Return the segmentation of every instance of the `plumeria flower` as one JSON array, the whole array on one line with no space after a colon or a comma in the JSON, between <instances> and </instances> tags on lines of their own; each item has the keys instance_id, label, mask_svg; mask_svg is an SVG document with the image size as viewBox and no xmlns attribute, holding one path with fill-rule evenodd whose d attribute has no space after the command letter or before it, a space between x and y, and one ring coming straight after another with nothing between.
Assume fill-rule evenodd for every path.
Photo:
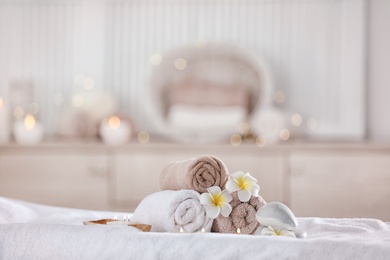
<instances>
[{"instance_id":1,"label":"plumeria flower","mask_svg":"<svg viewBox=\"0 0 390 260\"><path fill-rule=\"evenodd\" d=\"M252 195L256 197L258 196L258 193L261 187L257 184L257 180L248 173L243 173L245 172L239 171L229 176L231 177L227 183L226 184L226 188L230 191L228 192L233 192L238 191L238 197L241 202L245 202L249 201L249 200Z\"/></svg>"},{"instance_id":2,"label":"plumeria flower","mask_svg":"<svg viewBox=\"0 0 390 260\"><path fill-rule=\"evenodd\" d=\"M200 199L200 203L205 206L206 213L209 218L214 219L220 214L225 217L229 216L232 210L232 206L228 203L232 200L232 197L229 192L228 190L221 191L220 187L218 186L214 186L207 189L209 193L205 193L201 194Z\"/></svg>"},{"instance_id":3,"label":"plumeria flower","mask_svg":"<svg viewBox=\"0 0 390 260\"><path fill-rule=\"evenodd\" d=\"M267 236L280 236L291 237L295 238L296 237L294 231L290 231L290 230L284 228L274 227L269 226L262 229L261 234Z\"/></svg>"}]
</instances>

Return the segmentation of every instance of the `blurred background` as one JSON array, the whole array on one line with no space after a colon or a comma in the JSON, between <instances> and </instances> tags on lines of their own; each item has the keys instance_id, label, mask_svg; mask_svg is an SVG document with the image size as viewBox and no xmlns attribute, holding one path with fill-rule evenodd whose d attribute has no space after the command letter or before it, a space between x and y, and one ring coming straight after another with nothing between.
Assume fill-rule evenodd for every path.
<instances>
[{"instance_id":1,"label":"blurred background","mask_svg":"<svg viewBox=\"0 0 390 260\"><path fill-rule=\"evenodd\" d=\"M126 138L104 138L103 124L109 122L109 128L119 119L128 128L123 135L143 143L167 139L179 144L205 144L216 143L237 146L246 141L258 147L294 140L312 143L327 141L335 145L325 152L325 165L331 165L330 171L337 171L339 166L332 158L333 151L347 149L347 159L341 163L342 172L348 172L356 160L350 160L350 154L359 151L358 161L379 146L361 145L374 142L380 146L379 156L374 152L364 165L375 165L379 170L378 176L368 178L374 183L381 183L380 199L389 193L388 151L382 147L390 141L390 122L388 114L390 110L390 80L388 76L390 65L390 1L382 0L121 0L0 0L0 138L3 145L2 177L5 184L12 167L4 163L23 150L12 145L15 140L21 143L38 142L39 137L17 138L17 122L33 118L33 122L40 125L45 139L54 141L69 138L76 140L102 139L116 144L128 142ZM290 161L280 168L280 193L269 196L293 206L294 181L291 175L295 166ZM104 152L98 160L107 174L112 174L109 160ZM374 216L389 217L390 209L386 208ZM302 171L302 155L298 154L298 171ZM177 158L173 155L160 162L159 166ZM118 184L107 187L108 191L117 192ZM227 157L232 165L240 166L233 157ZM302 191L307 183L298 182L298 190ZM352 141L352 147L346 148L340 144ZM347 211L341 216L354 215L355 211ZM302 214L313 214L317 212L301 210ZM25 159L31 157L32 150L28 150ZM284 161L285 150L278 153ZM147 151L143 158L149 162ZM256 164L255 156L250 163Z\"/></svg>"},{"instance_id":2,"label":"blurred background","mask_svg":"<svg viewBox=\"0 0 390 260\"><path fill-rule=\"evenodd\" d=\"M174 66L174 60L187 56L178 50L170 65L165 59L167 54L191 45L201 48L210 43L227 43L242 49L253 59L267 64L268 71L272 78L272 93L260 94L286 113L302 115L303 124L314 130L309 134L317 137L357 139L389 139L389 124L386 119L388 88L387 69L390 52L388 48L389 36L387 25L389 6L386 0L342 0L210 1L180 1L176 0L154 1L69 1L2 0L0 12L0 95L9 105L14 118L21 118L27 113L32 113L43 122L47 135L74 134L89 135L85 129L64 129L63 124L70 128L70 122L89 119L95 120L115 112L130 118L138 129L159 132L154 123L155 111L148 109L150 98L165 82L151 84L153 72L158 67ZM213 71L214 77L225 78L231 74L226 70ZM190 62L184 70L193 70ZM225 51L225 57L229 57L229 51Z\"/></svg>"}]
</instances>

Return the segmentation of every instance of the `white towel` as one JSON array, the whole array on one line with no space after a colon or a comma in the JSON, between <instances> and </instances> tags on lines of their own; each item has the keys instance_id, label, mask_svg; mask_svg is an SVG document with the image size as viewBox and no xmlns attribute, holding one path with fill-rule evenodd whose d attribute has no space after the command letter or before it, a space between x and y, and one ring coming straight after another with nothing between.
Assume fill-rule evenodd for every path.
<instances>
[{"instance_id":1,"label":"white towel","mask_svg":"<svg viewBox=\"0 0 390 260\"><path fill-rule=\"evenodd\" d=\"M178 191L166 190L164 191L156 192L144 198L135 210L131 220L133 222L139 222L152 225L151 231L158 232L179 232L181 227L185 233L199 232L203 227L206 232L211 230L212 220L206 216L206 213L203 205L201 205L199 200L200 194L193 190L180 190Z\"/></svg>"}]
</instances>

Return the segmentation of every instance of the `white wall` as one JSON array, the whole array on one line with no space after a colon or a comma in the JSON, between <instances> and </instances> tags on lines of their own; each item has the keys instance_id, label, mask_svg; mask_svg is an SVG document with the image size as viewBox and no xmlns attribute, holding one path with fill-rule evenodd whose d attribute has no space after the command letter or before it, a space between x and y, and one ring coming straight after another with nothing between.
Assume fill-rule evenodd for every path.
<instances>
[{"instance_id":1,"label":"white wall","mask_svg":"<svg viewBox=\"0 0 390 260\"><path fill-rule=\"evenodd\" d=\"M377 140L390 140L390 0L370 0L369 25L369 46L368 51L369 55L368 66L368 116L367 120L368 126L368 137Z\"/></svg>"},{"instance_id":2,"label":"white wall","mask_svg":"<svg viewBox=\"0 0 390 260\"><path fill-rule=\"evenodd\" d=\"M95 78L96 82L103 82L102 66L96 66L103 63L106 58L102 56L97 57L91 53L95 49L109 48L111 46L103 46L100 34L93 32L86 38L83 32L87 31L91 28L97 28L92 24L88 23L88 17L82 18L78 12L72 13L73 7L77 7L81 1L65 2L71 5L64 13L50 13L46 10L42 11L34 6L34 1L25 1L24 11L18 14L28 14L15 17L13 13L18 2L8 1L0 1L1 5L7 4L8 9L1 7L0 30L11 39L15 38L15 41L0 41L0 95L4 96L10 76L37 74L37 78L42 81L43 92L49 97L64 88L71 89L71 83L75 74L81 71ZM363 0L367 2L368 12L368 46L367 69L368 75L367 84L367 104L366 108L367 116L367 136L373 139L390 141L390 103L387 99L390 95L390 36L390 0ZM51 56L46 52L42 54L42 60L36 60L36 50L43 52L53 39L60 39L63 51ZM48 29L57 32L52 40L39 25L56 19L56 15L61 15L58 23L50 22ZM24 66L15 66L20 57L27 52L31 47L36 49ZM22 22L29 25L34 32L40 32L42 37L32 38L30 34L23 33L21 26ZM83 25L76 34L72 34L72 28L61 22L74 19L76 25L78 21ZM88 10L87 14L92 16L99 12L100 16L105 13L100 1L95 1L99 3L94 10ZM38 16L42 17L39 23L30 24L30 19ZM66 47L67 42L76 41L75 50L70 47ZM86 49L88 53L83 53L83 59L77 55L79 49ZM331 7L327 12L332 17L337 14ZM42 98L42 102L48 106L51 101L47 98ZM15 42L24 42L24 46L9 45ZM64 69L55 62L69 64ZM285 48L278 48L284 51L280 56L286 57ZM285 1L275 1L278 8L280 4ZM29 41L21 41L19 37L24 37ZM291 9L283 9L288 15ZM51 109L57 113L59 109L55 107ZM30 6L34 7L31 12L27 11ZM13 28L9 28L9 23L13 24ZM77 36L74 40L69 35ZM125 102L126 107L132 102ZM23 48L25 53L18 51ZM103 27L101 19L99 26ZM270 42L264 45L270 47ZM94 59L84 59L89 56ZM279 9L273 7L274 12ZM346 0L347 3L355 0ZM89 45L93 48L84 48ZM292 4L287 6L292 9ZM278 84L282 87L286 84ZM56 113L52 113L52 119ZM269 17L264 17L268 21ZM65 43L61 39L66 39ZM74 58L71 54L76 54ZM11 60L9 55L13 55ZM277 36L274 32L273 37ZM11 46L15 48L6 48Z\"/></svg>"}]
</instances>

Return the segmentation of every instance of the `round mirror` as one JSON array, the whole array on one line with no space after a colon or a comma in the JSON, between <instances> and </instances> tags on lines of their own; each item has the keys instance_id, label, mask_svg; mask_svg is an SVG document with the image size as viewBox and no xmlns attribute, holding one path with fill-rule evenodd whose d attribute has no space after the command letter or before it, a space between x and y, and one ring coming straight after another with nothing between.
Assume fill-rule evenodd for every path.
<instances>
[{"instance_id":1,"label":"round mirror","mask_svg":"<svg viewBox=\"0 0 390 260\"><path fill-rule=\"evenodd\" d=\"M160 133L174 140L203 142L225 140L232 134L237 132L240 124L248 121L254 112L269 104L271 100L272 84L270 73L261 58L245 50L233 45L221 43L209 43L201 46L192 45L176 48L162 55L151 71L148 94L151 101L152 119Z\"/></svg>"}]
</instances>

